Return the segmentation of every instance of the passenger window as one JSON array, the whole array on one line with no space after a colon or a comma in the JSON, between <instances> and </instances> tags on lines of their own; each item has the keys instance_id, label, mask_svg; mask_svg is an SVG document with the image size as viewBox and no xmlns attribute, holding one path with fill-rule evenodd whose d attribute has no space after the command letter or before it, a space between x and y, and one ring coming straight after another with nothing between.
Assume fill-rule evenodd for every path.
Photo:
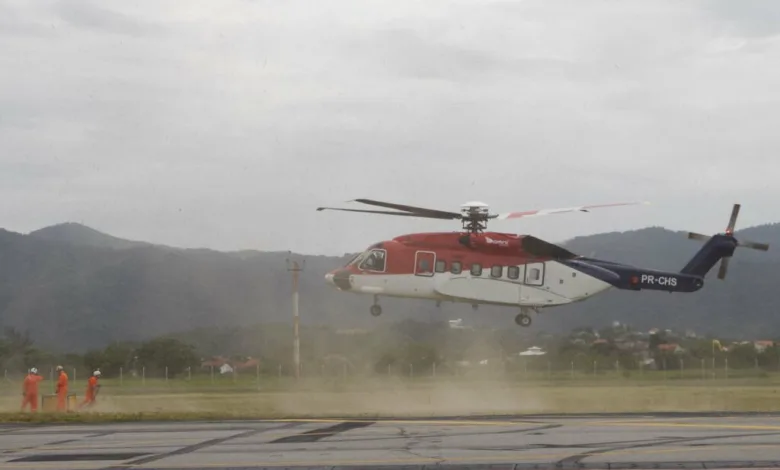
<instances>
[{"instance_id":1,"label":"passenger window","mask_svg":"<svg viewBox=\"0 0 780 470\"><path fill-rule=\"evenodd\" d=\"M471 265L471 267L470 271L473 276L481 276L482 272L482 266L476 263Z\"/></svg>"},{"instance_id":2,"label":"passenger window","mask_svg":"<svg viewBox=\"0 0 780 470\"><path fill-rule=\"evenodd\" d=\"M497 265L491 267L491 277L495 278L499 278L502 276L503 272L503 266Z\"/></svg>"},{"instance_id":3,"label":"passenger window","mask_svg":"<svg viewBox=\"0 0 780 470\"><path fill-rule=\"evenodd\" d=\"M507 275L509 279L515 279L515 280L519 278L519 267L517 266L510 266L508 267L507 268Z\"/></svg>"},{"instance_id":4,"label":"passenger window","mask_svg":"<svg viewBox=\"0 0 780 470\"><path fill-rule=\"evenodd\" d=\"M435 271L438 273L442 273L446 272L446 261L442 260L437 260L436 263Z\"/></svg>"},{"instance_id":5,"label":"passenger window","mask_svg":"<svg viewBox=\"0 0 780 470\"><path fill-rule=\"evenodd\" d=\"M422 259L419 263L419 267L418 272L425 273L430 273L430 268L428 260Z\"/></svg>"},{"instance_id":6,"label":"passenger window","mask_svg":"<svg viewBox=\"0 0 780 470\"><path fill-rule=\"evenodd\" d=\"M540 270L537 268L531 268L528 275L528 280L535 281L539 280L540 278Z\"/></svg>"},{"instance_id":7,"label":"passenger window","mask_svg":"<svg viewBox=\"0 0 780 470\"><path fill-rule=\"evenodd\" d=\"M462 271L462 267L461 262L457 261L453 261L451 264L451 268L450 270L452 274L460 274Z\"/></svg>"},{"instance_id":8,"label":"passenger window","mask_svg":"<svg viewBox=\"0 0 780 470\"><path fill-rule=\"evenodd\" d=\"M367 256L360 265L359 269L363 270L378 271L385 271L385 262L386 254L385 250L377 249L370 251Z\"/></svg>"}]
</instances>

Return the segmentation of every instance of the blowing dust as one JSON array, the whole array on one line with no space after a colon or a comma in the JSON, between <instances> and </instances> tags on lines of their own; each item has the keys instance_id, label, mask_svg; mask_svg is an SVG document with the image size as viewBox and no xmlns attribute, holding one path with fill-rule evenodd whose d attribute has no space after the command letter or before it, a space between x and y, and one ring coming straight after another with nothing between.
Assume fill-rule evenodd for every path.
<instances>
[{"instance_id":1,"label":"blowing dust","mask_svg":"<svg viewBox=\"0 0 780 470\"><path fill-rule=\"evenodd\" d=\"M95 407L83 411L100 413L135 414L139 413L154 414L163 419L169 413L173 419L185 416L204 419L235 418L270 418L425 417L503 415L518 415L540 413L606 413L677 411L780 411L777 388L764 386L745 386L723 387L666 385L650 386L578 385L574 384L550 386L514 382L449 380L425 383L404 382L388 379L365 379L348 385L322 381L311 382L283 391L260 389L254 392L170 393L113 393L109 387L101 391ZM21 397L0 397L0 413L15 413L19 411Z\"/></svg>"},{"instance_id":2,"label":"blowing dust","mask_svg":"<svg viewBox=\"0 0 780 470\"><path fill-rule=\"evenodd\" d=\"M545 408L537 397L513 387L492 383L479 384L449 383L421 386L417 385L407 386L389 380L371 381L370 386L354 382L348 389L334 390L326 384L314 388L311 383L303 390L275 391L259 391L255 393L195 393L120 395L112 396L108 390L99 398L99 402L92 410L99 412L116 413L200 413L230 416L279 417L376 416L405 417L453 416L534 412Z\"/></svg>"},{"instance_id":3,"label":"blowing dust","mask_svg":"<svg viewBox=\"0 0 780 470\"><path fill-rule=\"evenodd\" d=\"M518 415L540 413L606 413L680 411L778 411L777 389L765 387L736 387L732 388L697 386L659 386L637 387L593 386L546 386L496 382L445 382L423 386L398 384L388 380L357 390L300 390L227 394L201 394L104 396L93 411L120 413L188 413L212 416L268 418L389 417L427 417L501 415Z\"/></svg>"}]
</instances>

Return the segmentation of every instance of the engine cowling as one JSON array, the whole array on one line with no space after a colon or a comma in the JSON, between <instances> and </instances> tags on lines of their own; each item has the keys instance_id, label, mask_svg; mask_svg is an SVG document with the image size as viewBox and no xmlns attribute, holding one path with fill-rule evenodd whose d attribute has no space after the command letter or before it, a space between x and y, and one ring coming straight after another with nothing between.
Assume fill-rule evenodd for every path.
<instances>
[{"instance_id":1,"label":"engine cowling","mask_svg":"<svg viewBox=\"0 0 780 470\"><path fill-rule=\"evenodd\" d=\"M473 234L469 236L469 245L474 248L478 248L496 250L517 251L522 249L522 240L519 236L499 234L483 234L473 235Z\"/></svg>"}]
</instances>

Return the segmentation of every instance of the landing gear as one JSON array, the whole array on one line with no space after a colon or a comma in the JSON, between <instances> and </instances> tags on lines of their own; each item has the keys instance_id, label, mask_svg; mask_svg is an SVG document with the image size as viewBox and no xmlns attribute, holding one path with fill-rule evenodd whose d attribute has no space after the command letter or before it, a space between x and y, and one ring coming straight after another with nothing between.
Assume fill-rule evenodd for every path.
<instances>
[{"instance_id":1,"label":"landing gear","mask_svg":"<svg viewBox=\"0 0 780 470\"><path fill-rule=\"evenodd\" d=\"M519 313L515 318L515 322L519 325L523 327L527 327L531 325L532 321L531 317L528 314L524 313Z\"/></svg>"},{"instance_id":2,"label":"landing gear","mask_svg":"<svg viewBox=\"0 0 780 470\"><path fill-rule=\"evenodd\" d=\"M521 307L520 312L515 318L515 322L519 325L523 327L529 327L532 322L531 316L528 314L531 312L538 313L538 311L534 308L525 307Z\"/></svg>"},{"instance_id":3,"label":"landing gear","mask_svg":"<svg viewBox=\"0 0 780 470\"><path fill-rule=\"evenodd\" d=\"M374 303L371 307L370 311L372 316L376 317L380 316L382 312L382 308L381 307L378 303L378 296L374 296Z\"/></svg>"}]
</instances>

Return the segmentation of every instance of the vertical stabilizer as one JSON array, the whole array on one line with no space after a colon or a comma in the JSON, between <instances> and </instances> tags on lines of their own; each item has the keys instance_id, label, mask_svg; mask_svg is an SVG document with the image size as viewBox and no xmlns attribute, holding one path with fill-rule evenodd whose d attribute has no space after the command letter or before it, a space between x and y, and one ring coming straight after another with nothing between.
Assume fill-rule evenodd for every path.
<instances>
[{"instance_id":1,"label":"vertical stabilizer","mask_svg":"<svg viewBox=\"0 0 780 470\"><path fill-rule=\"evenodd\" d=\"M715 235L708 240L705 244L683 268L680 272L684 274L689 274L704 277L721 259L732 256L737 244L736 239L725 235Z\"/></svg>"},{"instance_id":2,"label":"vertical stabilizer","mask_svg":"<svg viewBox=\"0 0 780 470\"><path fill-rule=\"evenodd\" d=\"M730 219L724 234L718 234L711 237L696 233L690 232L687 238L706 241L705 245L700 249L682 270L681 273L695 275L703 277L721 260L721 264L718 273L718 279L724 279L727 273L729 260L738 246L757 250L766 251L770 248L768 244L737 240L733 235L741 204L734 204Z\"/></svg>"}]
</instances>

